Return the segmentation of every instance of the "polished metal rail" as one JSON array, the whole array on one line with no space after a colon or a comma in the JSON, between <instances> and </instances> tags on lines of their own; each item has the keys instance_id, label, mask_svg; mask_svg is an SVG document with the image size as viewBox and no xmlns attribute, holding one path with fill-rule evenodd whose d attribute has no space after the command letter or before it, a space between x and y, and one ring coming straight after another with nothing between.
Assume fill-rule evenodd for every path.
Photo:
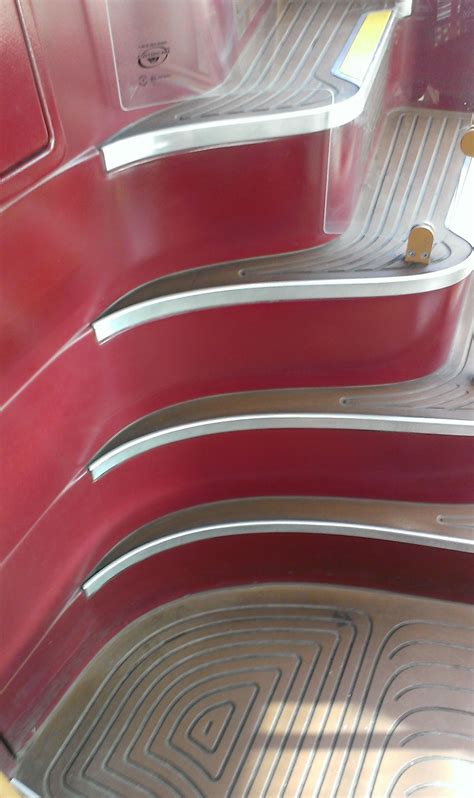
<instances>
[{"instance_id":1,"label":"polished metal rail","mask_svg":"<svg viewBox=\"0 0 474 798\"><path fill-rule=\"evenodd\" d=\"M451 113L407 109L393 112L387 119L356 214L348 231L337 240L321 247L306 251L232 262L190 270L155 280L135 289L108 308L92 325L98 342L142 324L185 313L208 309L256 303L315 299L373 297L422 293L445 288L463 280L471 273L474 263L471 242L464 239L470 234L461 220L466 208L472 208L474 185L474 168L471 159L465 158L459 147L461 132L467 120L467 116ZM409 230L415 220L428 218L435 227L436 240L431 263L425 267L404 264L404 253Z\"/></svg>"},{"instance_id":2,"label":"polished metal rail","mask_svg":"<svg viewBox=\"0 0 474 798\"><path fill-rule=\"evenodd\" d=\"M226 501L190 508L161 518L129 534L102 559L83 583L82 588L87 596L91 596L119 574L136 564L170 549L200 541L231 536L276 533L324 534L382 540L474 553L474 505L438 505L407 502L373 501L355 499L292 497L266 497Z\"/></svg>"}]
</instances>

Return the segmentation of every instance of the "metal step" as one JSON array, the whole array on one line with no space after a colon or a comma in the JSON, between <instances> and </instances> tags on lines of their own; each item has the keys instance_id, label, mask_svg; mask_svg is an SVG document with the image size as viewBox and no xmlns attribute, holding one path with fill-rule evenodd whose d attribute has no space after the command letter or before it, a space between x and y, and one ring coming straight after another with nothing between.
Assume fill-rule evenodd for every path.
<instances>
[{"instance_id":1,"label":"metal step","mask_svg":"<svg viewBox=\"0 0 474 798\"><path fill-rule=\"evenodd\" d=\"M268 497L224 501L187 509L159 519L129 534L100 561L82 585L83 592L89 597L93 595L111 580L138 563L171 549L199 541L245 534L299 533L356 537L391 541L474 553L474 505L439 505L404 502L389 502L348 499L301 497Z\"/></svg>"},{"instance_id":2,"label":"metal step","mask_svg":"<svg viewBox=\"0 0 474 798\"><path fill-rule=\"evenodd\" d=\"M432 375L395 386L377 386L372 388L288 389L246 392L208 397L187 402L152 413L138 420L112 438L89 463L88 470L95 481L116 467L143 453L169 444L204 436L248 430L291 429L340 429L466 437L474 435L474 379L474 346L471 342L468 355L448 373L444 370Z\"/></svg>"},{"instance_id":3,"label":"metal step","mask_svg":"<svg viewBox=\"0 0 474 798\"><path fill-rule=\"evenodd\" d=\"M469 118L463 115L438 111L400 109L389 114L378 143L355 215L347 232L334 241L311 250L215 265L191 270L152 281L132 291L108 308L92 325L99 341L144 323L192 311L245 304L282 301L414 294L441 289L459 282L471 273L473 266L472 245L452 231L462 208L472 205L472 160L464 157L459 145L462 130ZM421 220L428 220L435 227L435 243L429 266L407 265L404 260L406 244L411 226Z\"/></svg>"},{"instance_id":4,"label":"metal step","mask_svg":"<svg viewBox=\"0 0 474 798\"><path fill-rule=\"evenodd\" d=\"M427 797L469 798L474 766L473 729L473 610L465 605L372 591L321 586L275 584L214 591L179 600L147 614L123 630L96 656L20 757L15 778L45 798L132 796L223 798L307 798L351 798L418 795Z\"/></svg>"},{"instance_id":5,"label":"metal step","mask_svg":"<svg viewBox=\"0 0 474 798\"><path fill-rule=\"evenodd\" d=\"M327 0L319 2L286 1L270 3L257 28L225 82L210 92L154 114L128 127L104 143L101 148L106 170L110 171L175 152L261 141L325 130L353 121L362 113L387 49L396 21L409 12L409 4L385 0L375 3L368 0ZM355 73L345 70L344 61L369 12L376 29L364 44L364 54Z\"/></svg>"}]
</instances>

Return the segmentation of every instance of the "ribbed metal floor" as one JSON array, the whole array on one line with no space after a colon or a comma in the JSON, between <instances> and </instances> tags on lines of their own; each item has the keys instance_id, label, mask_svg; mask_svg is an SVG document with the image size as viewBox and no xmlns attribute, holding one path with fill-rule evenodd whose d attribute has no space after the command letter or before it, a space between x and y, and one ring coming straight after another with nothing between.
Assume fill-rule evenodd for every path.
<instances>
[{"instance_id":1,"label":"ribbed metal floor","mask_svg":"<svg viewBox=\"0 0 474 798\"><path fill-rule=\"evenodd\" d=\"M280 0L269 4L225 82L209 92L153 114L128 127L101 146L106 169L113 169L172 152L209 146L220 146L239 141L255 141L330 127L339 119L336 107L357 94L360 85L366 83L366 95L370 89L387 48L396 18L404 15L404 4L389 0ZM357 79L339 74L338 64L358 29L362 16L368 12L385 9L393 13L373 52L366 71ZM348 121L358 116L365 104L366 96L360 96L360 101L343 111L341 121ZM245 131L237 129L243 120ZM287 124L282 132L281 121ZM151 132L153 140L146 140Z\"/></svg>"},{"instance_id":2,"label":"ribbed metal floor","mask_svg":"<svg viewBox=\"0 0 474 798\"><path fill-rule=\"evenodd\" d=\"M319 271L372 273L381 271L395 273L403 266L404 246L411 226L423 220L431 220L436 230L436 241L432 256L432 265L437 266L446 261L453 263L471 254L471 247L448 231L445 223L459 180L465 158L459 146L462 131L468 122L466 115L436 111L401 109L389 114L379 141L355 216L347 233L332 244L317 248L314 252L281 257L282 264L273 264L262 259L249 266L246 276L260 278L264 276L288 274L290 265L292 274L315 274ZM284 257L291 258L291 262L284 266Z\"/></svg>"},{"instance_id":3,"label":"ribbed metal floor","mask_svg":"<svg viewBox=\"0 0 474 798\"><path fill-rule=\"evenodd\" d=\"M363 11L374 9L374 3L367 0L323 0L323 2L284 0L277 12L275 3L270 5L257 30L225 83L203 97L182 103L178 109L172 109L161 114L162 120L177 120L196 121L238 114L260 113L312 106L352 95L357 91L357 86L332 74L331 69Z\"/></svg>"},{"instance_id":4,"label":"ribbed metal floor","mask_svg":"<svg viewBox=\"0 0 474 798\"><path fill-rule=\"evenodd\" d=\"M470 243L451 231L449 225L454 225L468 163L459 146L462 130L469 121L466 115L424 110L400 109L389 114L379 139L353 220L347 232L329 244L305 251L233 262L199 268L157 279L135 289L113 304L93 325L98 341L147 322L192 311L251 303L414 293L442 288L466 277L472 270ZM435 226L435 241L430 266L407 265L404 260L407 239L412 226L427 219Z\"/></svg>"},{"instance_id":5,"label":"ribbed metal floor","mask_svg":"<svg viewBox=\"0 0 474 798\"><path fill-rule=\"evenodd\" d=\"M22 756L16 778L43 796L62 798L73 796L142 796L212 798L337 796L345 798L417 795L421 798L469 798L474 777L473 610L466 606L373 591L297 585L274 585L211 592L183 599L146 615L119 634L92 662Z\"/></svg>"}]
</instances>

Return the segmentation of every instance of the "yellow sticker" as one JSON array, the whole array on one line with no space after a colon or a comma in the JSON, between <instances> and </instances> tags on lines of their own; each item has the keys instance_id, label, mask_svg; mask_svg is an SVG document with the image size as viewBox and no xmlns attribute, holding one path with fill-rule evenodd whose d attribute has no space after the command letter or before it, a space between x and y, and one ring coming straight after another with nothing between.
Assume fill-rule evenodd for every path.
<instances>
[{"instance_id":1,"label":"yellow sticker","mask_svg":"<svg viewBox=\"0 0 474 798\"><path fill-rule=\"evenodd\" d=\"M338 73L342 76L361 84L369 68L381 39L390 19L392 12L391 10L382 10L368 13L357 33L350 47L338 69Z\"/></svg>"}]
</instances>

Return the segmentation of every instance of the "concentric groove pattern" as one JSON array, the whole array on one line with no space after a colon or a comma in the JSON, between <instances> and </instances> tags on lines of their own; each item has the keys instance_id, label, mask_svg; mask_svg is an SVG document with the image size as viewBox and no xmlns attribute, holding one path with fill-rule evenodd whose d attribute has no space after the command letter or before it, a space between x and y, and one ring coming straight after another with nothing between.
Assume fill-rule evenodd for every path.
<instances>
[{"instance_id":1,"label":"concentric groove pattern","mask_svg":"<svg viewBox=\"0 0 474 798\"><path fill-rule=\"evenodd\" d=\"M158 609L127 627L96 657L24 754L17 777L44 796L159 796L163 798L212 798L337 796L347 798L417 795L423 798L468 798L474 773L473 616L471 607L373 591L297 585L276 585L217 591L190 597Z\"/></svg>"}]
</instances>

